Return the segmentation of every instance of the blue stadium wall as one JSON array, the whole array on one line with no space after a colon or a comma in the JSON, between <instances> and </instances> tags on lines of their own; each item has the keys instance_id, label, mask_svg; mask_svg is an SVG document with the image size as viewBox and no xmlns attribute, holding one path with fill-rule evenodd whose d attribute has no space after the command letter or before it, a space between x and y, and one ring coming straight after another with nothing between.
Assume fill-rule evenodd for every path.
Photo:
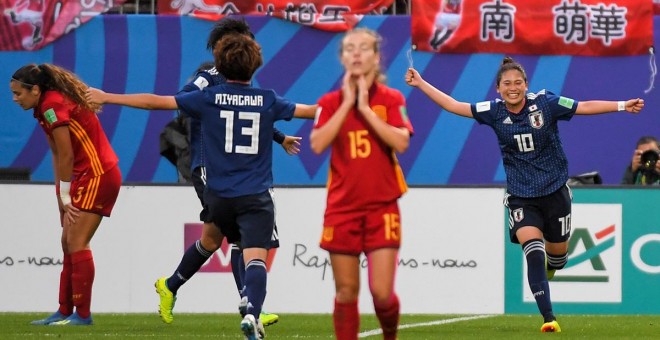
<instances>
[{"instance_id":1,"label":"blue stadium wall","mask_svg":"<svg viewBox=\"0 0 660 340\"><path fill-rule=\"evenodd\" d=\"M212 59L205 47L211 22L186 17L138 15L109 15L99 17L37 52L0 52L0 79L7 81L17 68L27 63L54 63L75 71L89 84L113 92L175 94L201 62ZM639 97L646 99L646 110L638 116L620 113L589 117L580 116L559 124L572 175L596 170L600 172L606 184L617 184L630 160L636 140L642 135L660 136L660 88L644 94L650 80L649 56L611 57L533 56L514 55L527 69L531 92L544 88L577 99L610 99L617 100ZM405 16L367 16L360 24L376 30L384 37L383 66L389 79L389 85L402 91L407 99L408 113L416 131L408 151L399 157L409 183L415 185L474 184L502 184L505 180L499 149L494 133L487 127L478 125L474 120L459 117L441 110L420 92L409 87L402 80L408 64L406 53L410 46L410 18ZM264 65L256 75L254 85L274 89L281 95L301 103L313 103L324 93L338 87L343 72L338 60L339 35L265 17L249 17L248 21L263 47ZM118 156L125 182L161 183L176 182L176 171L159 153L159 133L175 113L167 111L151 112L108 105L99 116ZM483 54L457 55L414 52L414 64L427 80L461 101L473 102L496 98L494 79L503 54ZM43 134L29 111L25 112L13 102L8 86L0 94L0 167L31 168L33 181L52 181L51 158ZM327 179L328 153L318 156L313 154L307 143L312 121L294 120L290 122L279 122L277 126L286 133L303 137L303 148L299 156L287 156L281 148L274 148L274 178L277 185L323 185ZM656 47L660 38L660 17L656 16L654 26Z\"/></svg>"}]
</instances>

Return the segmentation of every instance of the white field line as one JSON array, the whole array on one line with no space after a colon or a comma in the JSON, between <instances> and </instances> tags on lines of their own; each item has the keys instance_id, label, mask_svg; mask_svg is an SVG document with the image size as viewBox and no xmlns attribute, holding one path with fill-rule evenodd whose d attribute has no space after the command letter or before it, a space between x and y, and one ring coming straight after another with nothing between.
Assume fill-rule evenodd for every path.
<instances>
[{"instance_id":1,"label":"white field line","mask_svg":"<svg viewBox=\"0 0 660 340\"><path fill-rule=\"evenodd\" d=\"M435 321L419 323L399 325L398 330L409 328L422 327L430 326L447 324L452 323L463 321L467 321L485 318L492 317L496 315L477 315L475 316L463 317L448 319L439 320ZM381 334L382 334L382 330L380 328L378 329L372 330L359 333L357 337L361 338Z\"/></svg>"}]
</instances>

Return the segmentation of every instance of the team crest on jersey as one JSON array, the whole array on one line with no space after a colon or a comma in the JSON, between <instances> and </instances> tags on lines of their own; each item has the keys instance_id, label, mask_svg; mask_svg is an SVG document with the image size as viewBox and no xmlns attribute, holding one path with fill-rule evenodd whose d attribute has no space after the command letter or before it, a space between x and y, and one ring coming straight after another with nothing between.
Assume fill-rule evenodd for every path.
<instances>
[{"instance_id":1,"label":"team crest on jersey","mask_svg":"<svg viewBox=\"0 0 660 340\"><path fill-rule=\"evenodd\" d=\"M383 105L374 105L372 108L372 109L377 116L383 121L387 121L387 108Z\"/></svg>"},{"instance_id":2,"label":"team crest on jersey","mask_svg":"<svg viewBox=\"0 0 660 340\"><path fill-rule=\"evenodd\" d=\"M512 212L512 215L515 222L521 222L524 218L523 208L518 208Z\"/></svg>"},{"instance_id":3,"label":"team crest on jersey","mask_svg":"<svg viewBox=\"0 0 660 340\"><path fill-rule=\"evenodd\" d=\"M538 129L542 127L544 124L543 115L541 111L537 111L529 114L530 125L534 128Z\"/></svg>"}]
</instances>

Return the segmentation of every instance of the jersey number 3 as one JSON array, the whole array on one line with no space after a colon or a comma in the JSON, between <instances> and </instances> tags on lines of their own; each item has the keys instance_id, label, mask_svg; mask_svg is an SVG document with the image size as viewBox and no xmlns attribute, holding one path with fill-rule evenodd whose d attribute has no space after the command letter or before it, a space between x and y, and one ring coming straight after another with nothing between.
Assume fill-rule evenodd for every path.
<instances>
[{"instance_id":1,"label":"jersey number 3","mask_svg":"<svg viewBox=\"0 0 660 340\"><path fill-rule=\"evenodd\" d=\"M518 134L513 136L516 141L517 141L518 148L520 152L529 152L534 151L534 144L531 132L527 134Z\"/></svg>"},{"instance_id":2,"label":"jersey number 3","mask_svg":"<svg viewBox=\"0 0 660 340\"><path fill-rule=\"evenodd\" d=\"M220 115L221 118L226 120L225 129L225 152L229 153L252 154L257 154L258 150L259 140L260 114L256 112L238 112L238 119L251 121L251 127L243 127L240 134L250 136L251 142L249 146L240 145L236 145L234 151L234 137L233 133L234 123L234 111L226 110L221 110Z\"/></svg>"}]
</instances>

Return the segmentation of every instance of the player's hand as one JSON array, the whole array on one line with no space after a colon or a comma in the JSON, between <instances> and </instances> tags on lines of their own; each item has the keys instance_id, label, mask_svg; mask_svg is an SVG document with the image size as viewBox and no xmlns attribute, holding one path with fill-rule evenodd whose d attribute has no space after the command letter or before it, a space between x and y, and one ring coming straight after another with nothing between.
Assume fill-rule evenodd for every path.
<instances>
[{"instance_id":1,"label":"player's hand","mask_svg":"<svg viewBox=\"0 0 660 340\"><path fill-rule=\"evenodd\" d=\"M103 91L99 89L91 87L89 87L86 92L86 98L87 102L94 104L104 104L105 102L105 97L106 93Z\"/></svg>"},{"instance_id":2,"label":"player's hand","mask_svg":"<svg viewBox=\"0 0 660 340\"><path fill-rule=\"evenodd\" d=\"M65 226L75 224L76 221L80 215L80 210L72 205L73 204L67 204L63 206L64 210L64 215L63 222Z\"/></svg>"},{"instance_id":3,"label":"player's hand","mask_svg":"<svg viewBox=\"0 0 660 340\"><path fill-rule=\"evenodd\" d=\"M357 89L354 78L350 72L346 72L344 75L342 85L342 91L343 101L351 104L352 105L356 102L356 91Z\"/></svg>"},{"instance_id":4,"label":"player's hand","mask_svg":"<svg viewBox=\"0 0 660 340\"><path fill-rule=\"evenodd\" d=\"M626 101L625 104L625 110L632 113L638 113L643 109L644 105L644 100L640 98L635 98L637 99L631 99Z\"/></svg>"},{"instance_id":5,"label":"player's hand","mask_svg":"<svg viewBox=\"0 0 660 340\"><path fill-rule=\"evenodd\" d=\"M369 99L369 86L367 83L366 77L362 74L357 80L357 100L358 108L362 113L366 110L370 110Z\"/></svg>"},{"instance_id":6,"label":"player's hand","mask_svg":"<svg viewBox=\"0 0 660 340\"><path fill-rule=\"evenodd\" d=\"M409 67L405 75L405 80L408 85L416 87L420 85L423 81L422 77L421 76L417 70L411 67L410 69Z\"/></svg>"},{"instance_id":7,"label":"player's hand","mask_svg":"<svg viewBox=\"0 0 660 340\"><path fill-rule=\"evenodd\" d=\"M636 149L634 152L632 159L631 166L632 171L635 172L638 170L641 165L641 158L642 150Z\"/></svg>"},{"instance_id":8,"label":"player's hand","mask_svg":"<svg viewBox=\"0 0 660 340\"><path fill-rule=\"evenodd\" d=\"M285 138L281 145L287 154L291 155L295 155L299 153L300 151L300 141L303 137L293 136L285 136Z\"/></svg>"}]
</instances>

